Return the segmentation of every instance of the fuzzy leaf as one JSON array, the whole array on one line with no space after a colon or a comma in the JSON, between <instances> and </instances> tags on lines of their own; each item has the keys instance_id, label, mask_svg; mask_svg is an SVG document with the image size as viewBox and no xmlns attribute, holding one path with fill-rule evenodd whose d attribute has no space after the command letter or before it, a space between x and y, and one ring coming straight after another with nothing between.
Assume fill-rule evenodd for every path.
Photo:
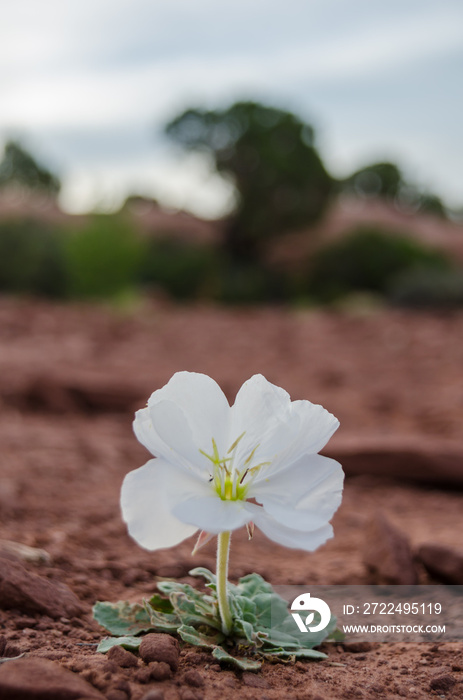
<instances>
[{"instance_id":1,"label":"fuzzy leaf","mask_svg":"<svg viewBox=\"0 0 463 700\"><path fill-rule=\"evenodd\" d=\"M97 647L97 651L103 653L107 653L112 647L117 646L121 646L131 651L137 651L141 643L142 639L141 637L129 636L123 636L121 637L107 637L102 640Z\"/></svg>"},{"instance_id":2,"label":"fuzzy leaf","mask_svg":"<svg viewBox=\"0 0 463 700\"><path fill-rule=\"evenodd\" d=\"M240 638L246 638L251 644L254 640L255 633L252 625L248 622L238 619L234 619L233 630L234 635Z\"/></svg>"},{"instance_id":3,"label":"fuzzy leaf","mask_svg":"<svg viewBox=\"0 0 463 700\"><path fill-rule=\"evenodd\" d=\"M184 641L198 647L213 649L225 639L225 637L221 632L211 635L206 634L191 626L185 625L181 625L178 629L178 633Z\"/></svg>"},{"instance_id":4,"label":"fuzzy leaf","mask_svg":"<svg viewBox=\"0 0 463 700\"><path fill-rule=\"evenodd\" d=\"M266 582L259 574L253 573L239 579L238 587L240 594L252 598L261 593L274 593L273 589L270 583Z\"/></svg>"},{"instance_id":5,"label":"fuzzy leaf","mask_svg":"<svg viewBox=\"0 0 463 700\"><path fill-rule=\"evenodd\" d=\"M220 662L226 663L235 666L241 670L254 671L261 669L261 662L259 661L241 657L242 658L237 658L231 655L227 652L221 647L217 646L212 652L212 656Z\"/></svg>"},{"instance_id":6,"label":"fuzzy leaf","mask_svg":"<svg viewBox=\"0 0 463 700\"><path fill-rule=\"evenodd\" d=\"M209 606L204 607L204 601L192 600L184 594L180 593L176 594L172 593L170 597L176 613L183 624L196 626L205 625L221 630L221 623L215 610Z\"/></svg>"},{"instance_id":7,"label":"fuzzy leaf","mask_svg":"<svg viewBox=\"0 0 463 700\"><path fill-rule=\"evenodd\" d=\"M201 576L205 578L209 583L216 585L216 575L211 572L211 571L204 567L197 567L189 571L189 575L194 576Z\"/></svg>"},{"instance_id":8,"label":"fuzzy leaf","mask_svg":"<svg viewBox=\"0 0 463 700\"><path fill-rule=\"evenodd\" d=\"M147 611L152 626L159 632L175 632L181 623L179 617L174 613L163 613L151 607L151 603L145 600L144 603L145 610Z\"/></svg>"},{"instance_id":9,"label":"fuzzy leaf","mask_svg":"<svg viewBox=\"0 0 463 700\"><path fill-rule=\"evenodd\" d=\"M312 649L306 649L290 650L281 648L273 651L268 651L264 653L265 658L270 658L274 657L278 658L283 657L281 658L289 657L297 659L325 659L329 657L325 653Z\"/></svg>"},{"instance_id":10,"label":"fuzzy leaf","mask_svg":"<svg viewBox=\"0 0 463 700\"><path fill-rule=\"evenodd\" d=\"M114 604L106 602L97 602L93 607L93 615L96 621L109 632L113 635L118 636L136 635L141 633L150 632L154 629L149 616L144 606L139 604L131 604L126 601L120 601Z\"/></svg>"},{"instance_id":11,"label":"fuzzy leaf","mask_svg":"<svg viewBox=\"0 0 463 700\"><path fill-rule=\"evenodd\" d=\"M135 649L141 641L135 636L150 631L177 632L184 641L193 645L209 649L218 661L231 664L243 670L257 670L262 665L258 658L271 661L290 662L297 658L315 659L326 658L324 653L312 649L328 637L336 635L336 619L332 617L327 628L318 633L301 633L295 624L286 601L273 590L272 586L257 574L250 574L240 579L238 585L228 584L227 591L233 622L232 632L226 639L222 632L222 626L218 610L215 575L206 569L199 567L190 571L191 575L204 576L211 593L206 594L189 585L172 580L159 582L157 587L168 599L156 594L148 601L144 601L144 606L122 602L113 605L109 603L97 603L94 607L94 618L117 638L103 640L97 650L106 651L116 644ZM242 653L251 653L255 658L242 657L237 658L219 645L226 640L230 649L237 648Z\"/></svg>"},{"instance_id":12,"label":"fuzzy leaf","mask_svg":"<svg viewBox=\"0 0 463 700\"><path fill-rule=\"evenodd\" d=\"M155 610L165 614L169 614L173 612L173 608L172 604L169 599L163 598L157 594L154 594L148 601L149 605Z\"/></svg>"}]
</instances>

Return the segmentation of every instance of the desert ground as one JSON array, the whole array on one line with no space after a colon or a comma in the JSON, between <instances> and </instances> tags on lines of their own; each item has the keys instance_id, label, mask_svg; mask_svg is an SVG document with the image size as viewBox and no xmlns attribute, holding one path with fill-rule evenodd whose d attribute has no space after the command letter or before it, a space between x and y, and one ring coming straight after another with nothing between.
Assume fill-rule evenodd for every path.
<instances>
[{"instance_id":1,"label":"desert ground","mask_svg":"<svg viewBox=\"0 0 463 700\"><path fill-rule=\"evenodd\" d=\"M418 313L363 307L334 311L294 308L221 308L210 305L179 307L165 300L148 300L129 310L2 298L0 302L0 661L22 655L21 659L0 663L0 698L106 698L110 700L183 700L243 699L332 700L340 698L463 698L463 646L462 642L417 643L324 643L327 660L265 665L260 673L242 672L218 665L208 653L181 643L178 664L160 680L143 660L129 653L105 656L96 652L96 645L106 633L92 620L91 609L96 600L140 600L151 595L162 577L194 582L187 572L196 565L215 569L213 541L192 558L193 539L171 549L151 553L141 549L127 534L118 505L123 475L145 463L150 456L132 434L133 413L178 370L200 371L212 376L223 388L231 403L242 382L259 372L297 398L320 403L339 418L341 427L324 452L346 461L347 480L342 504L333 521L335 537L313 554L279 547L257 531L251 542L244 531L233 535L230 563L231 581L255 570L274 584L328 584L401 583L411 570L419 584L463 583L461 555L463 465L461 435L463 420L463 313ZM34 549L16 548L11 542Z\"/></svg>"}]
</instances>

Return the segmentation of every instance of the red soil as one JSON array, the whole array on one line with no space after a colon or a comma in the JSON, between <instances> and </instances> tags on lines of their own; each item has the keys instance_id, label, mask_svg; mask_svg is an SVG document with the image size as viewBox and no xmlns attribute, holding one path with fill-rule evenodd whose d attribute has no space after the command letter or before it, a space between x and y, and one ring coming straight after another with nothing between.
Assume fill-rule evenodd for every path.
<instances>
[{"instance_id":1,"label":"red soil","mask_svg":"<svg viewBox=\"0 0 463 700\"><path fill-rule=\"evenodd\" d=\"M463 363L463 315L416 315L386 311L370 315L274 310L231 310L147 305L133 313L118 313L96 307L62 306L4 299L0 301L0 389L1 405L0 538L42 548L50 555L50 562L22 562L29 571L53 581L66 583L83 603L84 614L57 618L16 610L0 611L1 634L8 640L4 656L25 652L28 658L48 659L80 675L110 700L139 700L151 690L167 700L208 700L232 697L307 700L344 698L463 697L463 649L461 643L368 645L358 654L346 645L327 645L328 661L265 666L259 675L223 670L205 653L184 645L178 670L169 680L148 682L141 660L137 668L125 668L96 653L93 645L104 633L91 619L91 605L97 600L139 600L153 592L160 576L188 580L187 570L200 564L214 569L214 546L211 542L193 560L191 540L174 549L151 553L143 551L128 537L119 512L119 490L125 473L143 464L149 457L131 433L131 404L142 406L148 395L181 369L207 372L222 385L231 401L242 382L257 371L289 391L293 398L307 398L325 406L341 420L340 436L429 437L458 440L463 417L461 374ZM427 489L371 475L348 479L342 506L334 519L335 537L313 555L276 546L259 533L248 543L244 531L234 534L230 566L231 580L254 570L275 584L354 584L372 581L363 559L366 526L379 509L409 537L413 549L428 541L457 547L463 522L460 492ZM429 575L420 568L419 583L430 583ZM0 689L2 673L16 661L0 665ZM18 697L56 697L35 693Z\"/></svg>"}]
</instances>

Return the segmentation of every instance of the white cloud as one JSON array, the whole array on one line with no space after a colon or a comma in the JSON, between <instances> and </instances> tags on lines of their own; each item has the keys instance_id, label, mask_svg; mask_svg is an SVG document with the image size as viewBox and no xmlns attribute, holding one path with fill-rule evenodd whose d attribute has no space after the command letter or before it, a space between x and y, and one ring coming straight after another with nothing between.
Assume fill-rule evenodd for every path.
<instances>
[{"instance_id":1,"label":"white cloud","mask_svg":"<svg viewBox=\"0 0 463 700\"><path fill-rule=\"evenodd\" d=\"M66 144L64 201L71 207L92 199L93 187L104 200L121 197L137 179L139 189L149 181L167 198L202 204L208 212L225 204L228 196L220 183L210 187L210 194L204 194L204 178L198 163L181 169L178 164L163 158L130 154L114 141L114 157L108 158L108 143L100 149L95 134L107 131L128 139L129 133L152 133L179 110L193 104L214 106L242 97L271 100L297 110L299 105L317 104L319 118L331 123L333 144L330 156L333 162L353 163L365 152L395 149L406 157L418 155L420 163L431 163L436 153L440 154L434 178L445 186L445 172L453 172L462 147L459 131L441 149L437 134L446 129L441 107L429 104L435 111L435 133L413 140L404 125L394 124L395 133L365 128L346 116L352 106L354 89L370 90L375 81L401 74L407 67L420 66L463 49L463 5L452 0L437 3L426 0L391 0L386 5L365 0L237 0L218 4L213 0L172 0L168 2L147 0L80 0L79 4L52 0L18 0L3 7L0 28L0 87L3 99L0 114L0 140L12 134L48 144ZM76 135L87 131L96 153L90 165L76 147ZM377 125L374 98L362 100L362 108L371 111L370 125ZM320 90L331 98L317 100Z\"/></svg>"},{"instance_id":2,"label":"white cloud","mask_svg":"<svg viewBox=\"0 0 463 700\"><path fill-rule=\"evenodd\" d=\"M85 170L74 170L66 181L60 196L60 204L67 210L74 213L84 212L96 208L110 210L120 206L127 195L133 193L156 197L167 206L191 211L198 215L213 219L221 216L230 209L233 201L233 189L226 181L211 172L202 158L192 155L180 163L168 159L155 161L138 159L131 162L124 161L107 165L103 164L93 169L91 174Z\"/></svg>"}]
</instances>

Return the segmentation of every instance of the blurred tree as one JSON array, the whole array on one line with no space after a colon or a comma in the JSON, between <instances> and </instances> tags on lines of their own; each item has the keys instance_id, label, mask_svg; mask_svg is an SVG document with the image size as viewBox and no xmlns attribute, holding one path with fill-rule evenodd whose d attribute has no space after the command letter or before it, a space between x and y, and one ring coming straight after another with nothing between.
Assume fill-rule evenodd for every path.
<instances>
[{"instance_id":1,"label":"blurred tree","mask_svg":"<svg viewBox=\"0 0 463 700\"><path fill-rule=\"evenodd\" d=\"M333 189L334 182L326 170L314 145L314 129L289 112L252 102L238 102L224 110L207 111L199 109L189 109L166 125L166 134L185 149L203 152L211 157L217 171L232 181L236 189L236 207L229 220L226 238L227 249L235 257L243 259L257 257L265 241L288 230L314 223L324 212Z\"/></svg>"},{"instance_id":2,"label":"blurred tree","mask_svg":"<svg viewBox=\"0 0 463 700\"><path fill-rule=\"evenodd\" d=\"M397 165L387 162L382 162L366 166L356 171L340 183L341 190L365 197L382 197L392 202L400 208L407 209L412 212L420 212L432 214L446 219L447 214L445 205L437 195L423 191L406 181L401 171Z\"/></svg>"},{"instance_id":3,"label":"blurred tree","mask_svg":"<svg viewBox=\"0 0 463 700\"><path fill-rule=\"evenodd\" d=\"M28 190L41 191L53 196L57 195L60 189L60 182L57 177L41 165L18 143L13 141L8 141L5 146L3 158L0 162L0 187L12 185L16 185Z\"/></svg>"},{"instance_id":4,"label":"blurred tree","mask_svg":"<svg viewBox=\"0 0 463 700\"><path fill-rule=\"evenodd\" d=\"M342 182L342 188L349 191L352 191L361 196L381 196L393 200L399 195L400 190L404 187L405 183L400 169L393 163L383 162L385 163L376 163L362 168L356 171Z\"/></svg>"}]
</instances>

